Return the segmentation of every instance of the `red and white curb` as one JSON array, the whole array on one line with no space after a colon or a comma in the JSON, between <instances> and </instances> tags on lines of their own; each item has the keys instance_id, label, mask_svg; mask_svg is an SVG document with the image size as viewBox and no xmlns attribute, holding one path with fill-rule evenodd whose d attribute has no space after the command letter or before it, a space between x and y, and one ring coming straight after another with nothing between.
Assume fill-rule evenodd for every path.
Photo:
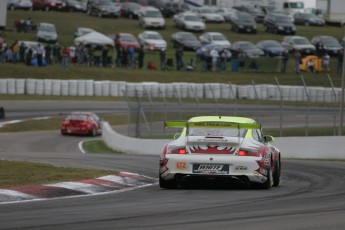
<instances>
[{"instance_id":1,"label":"red and white curb","mask_svg":"<svg viewBox=\"0 0 345 230\"><path fill-rule=\"evenodd\" d=\"M119 174L113 175L109 175L97 178L89 179L73 182L64 182L42 185L22 186L0 189L0 204L7 203L49 199L56 198L77 196L94 195L102 193L118 192L122 192L148 186L156 183L156 179L137 174L126 172L120 172Z\"/></svg>"}]
</instances>

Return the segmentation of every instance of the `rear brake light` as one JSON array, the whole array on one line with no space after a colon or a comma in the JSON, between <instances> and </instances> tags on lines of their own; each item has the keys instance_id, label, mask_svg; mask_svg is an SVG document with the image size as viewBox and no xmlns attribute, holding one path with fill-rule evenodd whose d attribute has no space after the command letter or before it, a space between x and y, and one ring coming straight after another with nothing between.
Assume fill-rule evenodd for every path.
<instances>
[{"instance_id":1,"label":"rear brake light","mask_svg":"<svg viewBox=\"0 0 345 230\"><path fill-rule=\"evenodd\" d=\"M260 153L258 152L251 152L244 150L240 150L237 155L240 156L246 156L259 157L260 155Z\"/></svg>"},{"instance_id":2,"label":"rear brake light","mask_svg":"<svg viewBox=\"0 0 345 230\"><path fill-rule=\"evenodd\" d=\"M181 147L176 148L172 147L173 148L168 148L167 153L170 154L187 154L187 152L185 148L181 148Z\"/></svg>"}]
</instances>

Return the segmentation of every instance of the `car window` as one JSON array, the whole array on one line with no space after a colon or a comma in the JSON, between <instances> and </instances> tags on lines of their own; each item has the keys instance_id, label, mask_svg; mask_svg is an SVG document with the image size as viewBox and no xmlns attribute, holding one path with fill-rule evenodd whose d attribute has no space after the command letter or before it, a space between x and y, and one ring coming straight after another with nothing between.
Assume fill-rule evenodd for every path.
<instances>
[{"instance_id":1,"label":"car window","mask_svg":"<svg viewBox=\"0 0 345 230\"><path fill-rule=\"evenodd\" d=\"M192 127L194 128L188 128L188 132L187 135L190 136L220 136L239 137L244 137L246 130L244 129L239 129L241 130L236 129L218 128L196 128Z\"/></svg>"},{"instance_id":2,"label":"car window","mask_svg":"<svg viewBox=\"0 0 345 230\"><path fill-rule=\"evenodd\" d=\"M254 140L256 140L260 142L262 142L263 138L262 137L262 133L258 130L252 130L252 135Z\"/></svg>"}]
</instances>

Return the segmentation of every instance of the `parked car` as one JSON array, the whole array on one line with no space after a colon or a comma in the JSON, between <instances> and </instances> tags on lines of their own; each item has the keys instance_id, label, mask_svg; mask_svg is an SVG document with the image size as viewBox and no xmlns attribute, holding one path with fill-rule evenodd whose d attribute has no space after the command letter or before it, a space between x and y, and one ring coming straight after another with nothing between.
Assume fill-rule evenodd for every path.
<instances>
[{"instance_id":1,"label":"parked car","mask_svg":"<svg viewBox=\"0 0 345 230\"><path fill-rule=\"evenodd\" d=\"M65 3L66 7L65 6L66 11L73 12L86 12L87 10L87 0L61 0Z\"/></svg>"},{"instance_id":2,"label":"parked car","mask_svg":"<svg viewBox=\"0 0 345 230\"><path fill-rule=\"evenodd\" d=\"M282 56L285 49L282 45L282 44L275 40L261 40L255 45L259 48L263 50L266 56L273 57Z\"/></svg>"},{"instance_id":3,"label":"parked car","mask_svg":"<svg viewBox=\"0 0 345 230\"><path fill-rule=\"evenodd\" d=\"M110 0L90 0L88 3L87 9L87 13L90 15L96 15L99 17L120 17L121 13L121 7L120 3L114 3Z\"/></svg>"},{"instance_id":4,"label":"parked car","mask_svg":"<svg viewBox=\"0 0 345 230\"><path fill-rule=\"evenodd\" d=\"M129 2L122 2L121 5L121 16L124 17L131 19L137 19L139 16L139 11L141 8L143 6L137 3Z\"/></svg>"},{"instance_id":5,"label":"parked car","mask_svg":"<svg viewBox=\"0 0 345 230\"><path fill-rule=\"evenodd\" d=\"M7 9L9 9L13 11L13 10L20 9L28 10L32 8L32 1L30 0L7 0Z\"/></svg>"},{"instance_id":6,"label":"parked car","mask_svg":"<svg viewBox=\"0 0 345 230\"><path fill-rule=\"evenodd\" d=\"M237 57L242 52L246 54L246 56L251 57L258 57L263 56L265 55L264 51L257 47L253 42L247 41L238 41L233 43L230 49L233 55L233 57Z\"/></svg>"},{"instance_id":7,"label":"parked car","mask_svg":"<svg viewBox=\"0 0 345 230\"><path fill-rule=\"evenodd\" d=\"M289 50L290 53L292 53L296 50L298 50L301 54L303 56L310 55L314 55L316 51L315 45L312 44L306 37L300 36L284 36L283 38L282 45Z\"/></svg>"},{"instance_id":8,"label":"parked car","mask_svg":"<svg viewBox=\"0 0 345 230\"><path fill-rule=\"evenodd\" d=\"M216 8L215 9L215 13L219 14L223 16L225 21L230 21L231 17L232 17L239 11L233 8L219 7L218 7Z\"/></svg>"},{"instance_id":9,"label":"parked car","mask_svg":"<svg viewBox=\"0 0 345 230\"><path fill-rule=\"evenodd\" d=\"M249 14L254 18L256 22L261 23L263 22L265 15L262 11L258 9L253 6L249 5L241 5L239 6L234 6L233 8L239 11L248 13Z\"/></svg>"},{"instance_id":10,"label":"parked car","mask_svg":"<svg viewBox=\"0 0 345 230\"><path fill-rule=\"evenodd\" d=\"M179 2L166 2L161 6L159 8L162 14L165 18L170 18L177 14L182 12L189 11L190 9L190 8L187 4Z\"/></svg>"},{"instance_id":11,"label":"parked car","mask_svg":"<svg viewBox=\"0 0 345 230\"><path fill-rule=\"evenodd\" d=\"M91 28L82 27L78 27L74 33L74 34L75 39L77 37L82 36L91 32L95 32L95 30Z\"/></svg>"},{"instance_id":12,"label":"parked car","mask_svg":"<svg viewBox=\"0 0 345 230\"><path fill-rule=\"evenodd\" d=\"M65 118L61 123L60 126L60 130L62 135L71 134L84 134L94 136L99 135L102 133L101 124L101 120L97 114L92 112L73 112Z\"/></svg>"},{"instance_id":13,"label":"parked car","mask_svg":"<svg viewBox=\"0 0 345 230\"><path fill-rule=\"evenodd\" d=\"M138 38L139 42L144 49L153 50L153 51L160 50L166 50L167 48L167 43L159 33L155 31L142 31L138 36Z\"/></svg>"},{"instance_id":14,"label":"parked car","mask_svg":"<svg viewBox=\"0 0 345 230\"><path fill-rule=\"evenodd\" d=\"M207 32L199 36L199 41L200 39L201 44L216 44L220 46L221 47L226 48L230 48L231 44L229 40L221 33L217 32Z\"/></svg>"},{"instance_id":15,"label":"parked car","mask_svg":"<svg viewBox=\"0 0 345 230\"><path fill-rule=\"evenodd\" d=\"M204 31L206 27L204 22L200 19L198 15L192 12L185 12L181 13L174 15L173 20L174 23L177 28L180 28L187 31L191 31L202 32Z\"/></svg>"},{"instance_id":16,"label":"parked car","mask_svg":"<svg viewBox=\"0 0 345 230\"><path fill-rule=\"evenodd\" d=\"M315 45L316 46L318 42L321 42L323 46L324 51L330 55L331 56L336 56L342 53L343 49L343 47L338 41L335 37L326 35L317 35L319 36L315 36L311 39L311 43Z\"/></svg>"},{"instance_id":17,"label":"parked car","mask_svg":"<svg viewBox=\"0 0 345 230\"><path fill-rule=\"evenodd\" d=\"M298 25L302 25L309 26L309 25L314 26L324 26L325 24L325 20L322 18L314 14L310 13L309 13L298 12L293 15L294 19L294 24Z\"/></svg>"},{"instance_id":18,"label":"parked car","mask_svg":"<svg viewBox=\"0 0 345 230\"><path fill-rule=\"evenodd\" d=\"M205 6L201 7L196 7L191 10L194 12L206 23L210 22L215 23L221 23L225 22L225 20L223 16L215 12L215 9L211 7Z\"/></svg>"},{"instance_id":19,"label":"parked car","mask_svg":"<svg viewBox=\"0 0 345 230\"><path fill-rule=\"evenodd\" d=\"M116 47L122 47L127 48L130 46L134 47L136 50L139 49L140 49L140 44L138 40L133 34L127 33L119 33L115 34L112 34L108 36L115 41L114 42L114 43Z\"/></svg>"},{"instance_id":20,"label":"parked car","mask_svg":"<svg viewBox=\"0 0 345 230\"><path fill-rule=\"evenodd\" d=\"M264 25L265 31L268 32L270 31L276 34L290 34L294 35L296 32L296 28L292 21L291 21L290 17L284 14L278 13L270 13L266 15L266 16L263 23Z\"/></svg>"},{"instance_id":21,"label":"parked car","mask_svg":"<svg viewBox=\"0 0 345 230\"><path fill-rule=\"evenodd\" d=\"M31 0L32 2L32 10L42 10L46 11L55 10L61 11L65 10L66 4L60 0Z\"/></svg>"},{"instance_id":22,"label":"parked car","mask_svg":"<svg viewBox=\"0 0 345 230\"><path fill-rule=\"evenodd\" d=\"M177 32L171 35L171 41L174 48L182 47L184 51L185 50L190 50L194 51L201 46L201 42L198 39L193 33L189 32Z\"/></svg>"},{"instance_id":23,"label":"parked car","mask_svg":"<svg viewBox=\"0 0 345 230\"><path fill-rule=\"evenodd\" d=\"M0 119L6 118L5 117L5 111L4 107L0 107Z\"/></svg>"},{"instance_id":24,"label":"parked car","mask_svg":"<svg viewBox=\"0 0 345 230\"><path fill-rule=\"evenodd\" d=\"M58 34L55 25L50 23L39 23L37 26L36 41L41 42L56 43L58 39Z\"/></svg>"},{"instance_id":25,"label":"parked car","mask_svg":"<svg viewBox=\"0 0 345 230\"><path fill-rule=\"evenodd\" d=\"M142 7L139 12L139 25L144 29L150 28L165 29L165 20L159 9L158 9L154 7L148 6L146 7Z\"/></svg>"},{"instance_id":26,"label":"parked car","mask_svg":"<svg viewBox=\"0 0 345 230\"><path fill-rule=\"evenodd\" d=\"M230 19L230 28L231 30L239 33L239 32L248 33L252 33L256 34L257 32L257 25L253 17L249 14L245 12L243 12L237 11Z\"/></svg>"}]
</instances>

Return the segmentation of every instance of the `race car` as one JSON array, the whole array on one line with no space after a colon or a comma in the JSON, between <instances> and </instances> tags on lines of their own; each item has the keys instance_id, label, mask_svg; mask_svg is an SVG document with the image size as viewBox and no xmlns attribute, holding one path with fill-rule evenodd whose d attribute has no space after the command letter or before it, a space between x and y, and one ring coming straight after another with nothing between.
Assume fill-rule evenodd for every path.
<instances>
[{"instance_id":1,"label":"race car","mask_svg":"<svg viewBox=\"0 0 345 230\"><path fill-rule=\"evenodd\" d=\"M261 129L261 125L251 118L224 116L201 116L192 118L187 121L167 121L164 123L165 127L183 128L178 138L164 145L160 158L159 175L159 186L166 189L186 186L198 183L204 185L218 181L223 185L243 185L247 187L267 189L280 184L281 168L281 154L279 150L270 144L275 140L272 136L264 135Z\"/></svg>"},{"instance_id":2,"label":"race car","mask_svg":"<svg viewBox=\"0 0 345 230\"><path fill-rule=\"evenodd\" d=\"M99 135L102 133L101 126L101 120L97 114L92 112L73 112L65 118L61 123L60 125L61 133L62 135L71 134L85 134L93 136Z\"/></svg>"}]
</instances>

